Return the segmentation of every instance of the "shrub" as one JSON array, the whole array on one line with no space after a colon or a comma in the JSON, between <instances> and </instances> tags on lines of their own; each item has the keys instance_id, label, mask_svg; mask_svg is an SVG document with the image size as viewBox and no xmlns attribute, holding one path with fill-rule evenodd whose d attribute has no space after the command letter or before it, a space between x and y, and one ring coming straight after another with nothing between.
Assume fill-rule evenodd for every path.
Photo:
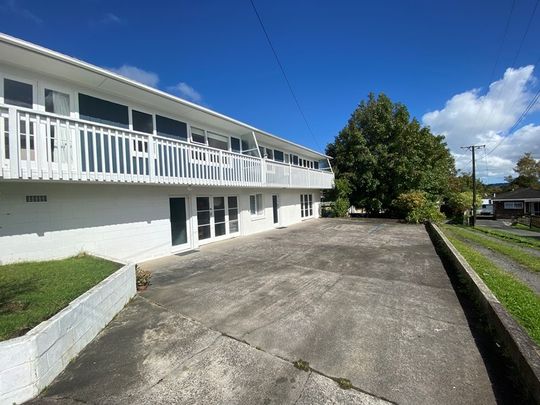
<instances>
[{"instance_id":1,"label":"shrub","mask_svg":"<svg viewBox=\"0 0 540 405\"><path fill-rule=\"evenodd\" d=\"M426 221L441 222L445 219L444 214L440 212L438 205L434 202L429 200L427 193L421 191L415 190L409 192L400 194L393 204L398 213L399 216L409 223L422 223Z\"/></svg>"},{"instance_id":2,"label":"shrub","mask_svg":"<svg viewBox=\"0 0 540 405\"><path fill-rule=\"evenodd\" d=\"M350 205L349 200L345 198L341 197L340 197L336 199L336 200L332 205L332 212L334 217L343 217L347 216Z\"/></svg>"},{"instance_id":3,"label":"shrub","mask_svg":"<svg viewBox=\"0 0 540 405\"><path fill-rule=\"evenodd\" d=\"M136 283L137 289L144 289L150 284L150 280L152 276L151 272L145 270L138 266L136 266Z\"/></svg>"}]
</instances>

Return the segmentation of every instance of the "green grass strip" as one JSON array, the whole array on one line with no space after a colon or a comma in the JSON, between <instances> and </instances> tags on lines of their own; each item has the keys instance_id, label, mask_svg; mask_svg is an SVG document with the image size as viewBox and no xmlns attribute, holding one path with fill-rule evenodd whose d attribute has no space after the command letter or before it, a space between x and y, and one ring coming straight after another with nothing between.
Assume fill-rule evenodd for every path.
<instances>
[{"instance_id":1,"label":"green grass strip","mask_svg":"<svg viewBox=\"0 0 540 405\"><path fill-rule=\"evenodd\" d=\"M517 229L524 230L526 230L532 232L536 232L536 233L540 232L540 228L535 226L530 227L526 225L519 223L511 226Z\"/></svg>"},{"instance_id":2,"label":"green grass strip","mask_svg":"<svg viewBox=\"0 0 540 405\"><path fill-rule=\"evenodd\" d=\"M448 238L455 247L462 255L508 311L527 332L536 343L540 345L540 296L523 283L496 266L484 256L462 242L453 237L450 232L444 231Z\"/></svg>"},{"instance_id":3,"label":"green grass strip","mask_svg":"<svg viewBox=\"0 0 540 405\"><path fill-rule=\"evenodd\" d=\"M534 272L540 272L540 257L524 252L523 250L513 246L509 246L487 238L477 233L466 228L453 225L445 225L443 229L449 229L457 235L474 242L482 246L504 255L523 266L527 269Z\"/></svg>"},{"instance_id":4,"label":"green grass strip","mask_svg":"<svg viewBox=\"0 0 540 405\"><path fill-rule=\"evenodd\" d=\"M0 266L0 341L21 335L44 320L48 319L65 307L72 301L118 269L120 264L89 256L78 256L62 260L18 263Z\"/></svg>"},{"instance_id":5,"label":"green grass strip","mask_svg":"<svg viewBox=\"0 0 540 405\"><path fill-rule=\"evenodd\" d=\"M476 226L478 227L472 228L475 231L483 233L503 240L506 240L525 245L525 246L533 248L540 250L540 241L532 237L522 236L514 234L509 232L503 231L484 228Z\"/></svg>"}]
</instances>

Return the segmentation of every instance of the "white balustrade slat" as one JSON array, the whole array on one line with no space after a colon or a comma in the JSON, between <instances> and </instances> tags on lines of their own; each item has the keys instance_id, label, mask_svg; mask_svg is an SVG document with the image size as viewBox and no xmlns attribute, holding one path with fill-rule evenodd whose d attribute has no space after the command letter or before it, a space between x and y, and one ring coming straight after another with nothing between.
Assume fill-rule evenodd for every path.
<instances>
[{"instance_id":1,"label":"white balustrade slat","mask_svg":"<svg viewBox=\"0 0 540 405\"><path fill-rule=\"evenodd\" d=\"M333 173L293 166L282 162L264 161L260 158L159 137L79 121L45 113L31 113L17 109L0 109L0 136L2 141L0 147L0 177L9 178L9 162L4 137L17 140L19 152L19 177L24 178L38 178L59 180L96 180L132 182L151 182L173 184L193 184L261 187L331 188L333 184ZM19 136L11 137L6 122L10 114L14 114L15 129Z\"/></svg>"}]
</instances>

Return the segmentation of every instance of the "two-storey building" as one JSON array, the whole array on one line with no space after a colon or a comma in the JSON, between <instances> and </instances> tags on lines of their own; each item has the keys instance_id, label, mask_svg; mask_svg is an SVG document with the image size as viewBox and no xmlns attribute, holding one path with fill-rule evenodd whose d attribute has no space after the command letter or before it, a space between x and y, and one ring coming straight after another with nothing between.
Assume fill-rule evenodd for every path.
<instances>
[{"instance_id":1,"label":"two-storey building","mask_svg":"<svg viewBox=\"0 0 540 405\"><path fill-rule=\"evenodd\" d=\"M321 189L332 188L334 178L327 156L203 107L73 58L6 35L0 35L0 263L65 257L84 252L127 261L142 260L195 248L205 243L289 225L318 216Z\"/></svg>"}]
</instances>

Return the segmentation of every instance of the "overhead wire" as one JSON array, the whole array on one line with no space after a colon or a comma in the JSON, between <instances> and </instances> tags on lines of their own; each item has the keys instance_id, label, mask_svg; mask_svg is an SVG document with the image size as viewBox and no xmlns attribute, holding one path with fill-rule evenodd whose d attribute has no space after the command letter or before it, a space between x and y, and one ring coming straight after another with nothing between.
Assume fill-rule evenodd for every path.
<instances>
[{"instance_id":1,"label":"overhead wire","mask_svg":"<svg viewBox=\"0 0 540 405\"><path fill-rule=\"evenodd\" d=\"M318 138L315 134L302 108L284 68L282 63L272 42L253 0L250 0L253 9L271 50L273 54L281 72L285 81L294 101L299 112L309 132L316 142L322 147L322 145Z\"/></svg>"}]
</instances>

